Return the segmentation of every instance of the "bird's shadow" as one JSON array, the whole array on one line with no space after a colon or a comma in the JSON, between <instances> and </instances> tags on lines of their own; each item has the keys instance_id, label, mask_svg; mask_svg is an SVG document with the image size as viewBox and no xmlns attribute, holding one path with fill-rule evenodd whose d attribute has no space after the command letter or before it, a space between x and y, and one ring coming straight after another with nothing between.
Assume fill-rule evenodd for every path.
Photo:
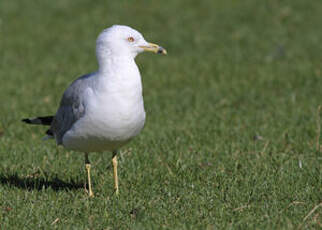
<instances>
[{"instance_id":1,"label":"bird's shadow","mask_svg":"<svg viewBox=\"0 0 322 230\"><path fill-rule=\"evenodd\" d=\"M53 189L55 191L66 190L75 190L84 188L84 183L72 180L68 182L64 181L60 179L56 176L52 178L46 177L23 177L16 174L4 174L0 172L0 182L2 185L13 186L21 189L30 190L38 190L38 191L49 188Z\"/></svg>"}]
</instances>

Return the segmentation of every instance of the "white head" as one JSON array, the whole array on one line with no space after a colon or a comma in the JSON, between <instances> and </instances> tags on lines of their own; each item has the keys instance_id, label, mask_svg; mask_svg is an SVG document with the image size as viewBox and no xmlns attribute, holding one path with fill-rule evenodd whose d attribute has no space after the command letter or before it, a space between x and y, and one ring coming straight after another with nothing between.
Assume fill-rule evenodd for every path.
<instances>
[{"instance_id":1,"label":"white head","mask_svg":"<svg viewBox=\"0 0 322 230\"><path fill-rule=\"evenodd\" d=\"M135 58L137 54L138 54L144 51L150 51L152 52L166 54L166 50L158 45L147 42L139 32L127 26L119 25L115 25L108 28L103 31L98 37L96 43L96 54L99 62L103 61L103 60L111 57L126 58Z\"/></svg>"}]
</instances>

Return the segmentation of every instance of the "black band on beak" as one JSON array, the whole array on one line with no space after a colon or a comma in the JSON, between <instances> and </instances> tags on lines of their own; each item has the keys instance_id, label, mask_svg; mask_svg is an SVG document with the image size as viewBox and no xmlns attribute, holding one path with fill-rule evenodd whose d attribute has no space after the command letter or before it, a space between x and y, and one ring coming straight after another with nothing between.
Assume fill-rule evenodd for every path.
<instances>
[{"instance_id":1,"label":"black band on beak","mask_svg":"<svg viewBox=\"0 0 322 230\"><path fill-rule=\"evenodd\" d=\"M167 53L165 49L164 48L160 46L157 52L159 54L166 54Z\"/></svg>"}]
</instances>

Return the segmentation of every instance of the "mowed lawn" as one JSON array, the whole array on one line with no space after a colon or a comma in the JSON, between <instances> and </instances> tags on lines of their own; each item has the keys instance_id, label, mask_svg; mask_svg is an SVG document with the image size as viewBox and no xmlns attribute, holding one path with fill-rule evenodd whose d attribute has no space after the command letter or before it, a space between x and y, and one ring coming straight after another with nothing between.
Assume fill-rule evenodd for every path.
<instances>
[{"instance_id":1,"label":"mowed lawn","mask_svg":"<svg viewBox=\"0 0 322 230\"><path fill-rule=\"evenodd\" d=\"M0 5L0 229L322 229L322 132L322 110L318 110L322 103L322 3L318 1L288 0L257 1L213 0L116 1L62 0L53 1L1 0ZM91 153L93 187L95 198L89 198L84 188L86 180L83 154L57 147L53 141L42 141L46 128L21 124L21 118L55 114L63 90L78 76L96 70L95 41L101 30L114 24L129 25L143 33L146 40L160 44L167 49L168 55L141 54L136 60L142 75L147 122L141 134L121 150L119 161L120 195L114 196L111 153Z\"/></svg>"}]
</instances>

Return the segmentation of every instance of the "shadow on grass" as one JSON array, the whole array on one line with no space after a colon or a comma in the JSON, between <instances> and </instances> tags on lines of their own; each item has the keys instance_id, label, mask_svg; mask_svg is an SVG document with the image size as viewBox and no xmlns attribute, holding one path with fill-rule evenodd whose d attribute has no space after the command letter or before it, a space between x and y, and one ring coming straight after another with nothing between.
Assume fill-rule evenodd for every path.
<instances>
[{"instance_id":1,"label":"shadow on grass","mask_svg":"<svg viewBox=\"0 0 322 230\"><path fill-rule=\"evenodd\" d=\"M13 186L21 189L32 190L39 190L39 191L43 189L51 188L56 191L63 190L73 190L82 189L84 188L84 184L79 182L72 181L68 182L63 181L56 177L47 180L46 178L20 177L16 174L10 175L4 175L0 173L0 183L4 185L6 185Z\"/></svg>"}]
</instances>

